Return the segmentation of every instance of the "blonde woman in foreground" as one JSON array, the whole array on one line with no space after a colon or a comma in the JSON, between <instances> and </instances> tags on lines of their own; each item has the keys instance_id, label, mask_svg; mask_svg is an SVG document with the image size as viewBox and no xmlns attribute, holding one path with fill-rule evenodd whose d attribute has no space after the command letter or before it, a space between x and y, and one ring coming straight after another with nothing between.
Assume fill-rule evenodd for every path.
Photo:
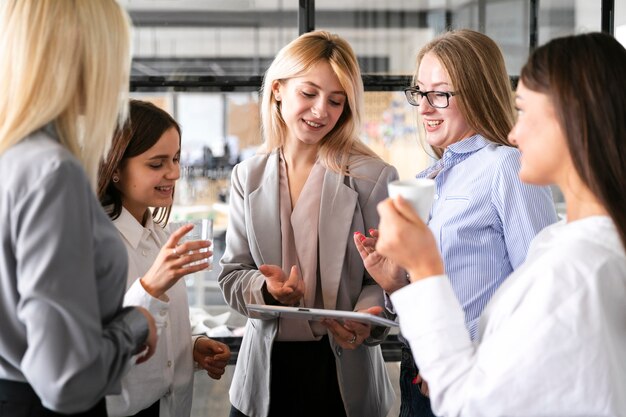
<instances>
[{"instance_id":1,"label":"blonde woman in foreground","mask_svg":"<svg viewBox=\"0 0 626 417\"><path fill-rule=\"evenodd\" d=\"M156 343L156 328L152 317L144 308L122 307L128 263L124 246L94 193L98 164L109 147L114 129L124 109L130 66L128 17L114 0L7 0L0 3L0 173L0 294L0 416L51 416L64 415L107 416L104 394L115 392L132 356L148 348L138 361L145 361L153 354Z\"/></svg>"}]
</instances>

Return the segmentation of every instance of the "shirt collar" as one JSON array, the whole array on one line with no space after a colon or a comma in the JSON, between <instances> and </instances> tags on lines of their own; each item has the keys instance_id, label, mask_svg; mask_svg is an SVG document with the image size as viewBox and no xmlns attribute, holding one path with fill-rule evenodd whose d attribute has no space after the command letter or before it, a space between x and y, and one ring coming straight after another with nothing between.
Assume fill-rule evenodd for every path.
<instances>
[{"instance_id":1,"label":"shirt collar","mask_svg":"<svg viewBox=\"0 0 626 417\"><path fill-rule=\"evenodd\" d=\"M446 153L458 154L473 153L485 147L492 143L481 135L479 133L474 135L453 144L449 145L444 153L444 157Z\"/></svg>"},{"instance_id":2,"label":"shirt collar","mask_svg":"<svg viewBox=\"0 0 626 417\"><path fill-rule=\"evenodd\" d=\"M151 233L154 233L154 229L155 225L151 216L148 216L145 227L140 224L132 215L132 214L123 207L120 214L113 222L116 227L125 240L130 244L132 248L136 249L141 241Z\"/></svg>"}]
</instances>

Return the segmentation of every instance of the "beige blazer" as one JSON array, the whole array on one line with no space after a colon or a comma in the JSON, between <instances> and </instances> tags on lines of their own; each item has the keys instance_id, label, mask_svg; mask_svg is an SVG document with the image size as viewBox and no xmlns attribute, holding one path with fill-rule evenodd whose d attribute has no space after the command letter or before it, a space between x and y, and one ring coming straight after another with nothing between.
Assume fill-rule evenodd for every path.
<instances>
[{"instance_id":1,"label":"beige blazer","mask_svg":"<svg viewBox=\"0 0 626 417\"><path fill-rule=\"evenodd\" d=\"M382 290L366 272L352 239L353 233L378 226L377 203L387 197L387 182L397 179L397 170L379 159L354 157L350 163L351 177L344 177L329 170L325 174L320 205L319 226L319 254L320 274L324 289L323 300L325 308L353 311L384 304ZM263 264L282 265L279 205L279 160L277 152L266 155L257 155L237 165L232 174L229 223L226 235L226 250L220 262L223 269L218 279L226 301L234 309L247 316L246 303L266 304L264 297L264 278L257 268ZM355 350L344 350L328 335L336 359L338 380L348 417L385 417L396 397L387 375L379 344L385 334L378 332L378 339L372 338ZM262 320L249 318L247 322L230 391L230 401L238 409L250 417L266 417L269 409L270 393L270 362L272 345L277 332L277 319Z\"/></svg>"}]
</instances>

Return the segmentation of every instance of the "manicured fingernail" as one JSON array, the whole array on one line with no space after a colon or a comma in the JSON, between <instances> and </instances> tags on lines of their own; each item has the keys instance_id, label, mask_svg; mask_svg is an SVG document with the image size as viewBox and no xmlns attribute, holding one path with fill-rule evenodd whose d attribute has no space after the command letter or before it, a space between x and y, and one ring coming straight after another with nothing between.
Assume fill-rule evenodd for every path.
<instances>
[{"instance_id":1,"label":"manicured fingernail","mask_svg":"<svg viewBox=\"0 0 626 417\"><path fill-rule=\"evenodd\" d=\"M371 235L373 235L373 234L375 231L375 229L371 228L368 230L368 233Z\"/></svg>"},{"instance_id":2,"label":"manicured fingernail","mask_svg":"<svg viewBox=\"0 0 626 417\"><path fill-rule=\"evenodd\" d=\"M366 240L366 237L364 235L360 235L359 237L360 241L362 241Z\"/></svg>"}]
</instances>

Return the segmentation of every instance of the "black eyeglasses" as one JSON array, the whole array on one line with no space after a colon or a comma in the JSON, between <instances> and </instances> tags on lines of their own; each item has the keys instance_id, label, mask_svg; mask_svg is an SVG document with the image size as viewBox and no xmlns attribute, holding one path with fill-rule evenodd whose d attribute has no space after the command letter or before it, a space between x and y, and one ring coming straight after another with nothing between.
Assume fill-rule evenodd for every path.
<instances>
[{"instance_id":1,"label":"black eyeglasses","mask_svg":"<svg viewBox=\"0 0 626 417\"><path fill-rule=\"evenodd\" d=\"M408 101L411 105L415 106L419 106L421 98L425 97L430 105L435 108L447 108L449 105L449 100L451 96L457 95L457 92L431 91L422 91L417 87L409 87L404 89L405 94Z\"/></svg>"}]
</instances>

